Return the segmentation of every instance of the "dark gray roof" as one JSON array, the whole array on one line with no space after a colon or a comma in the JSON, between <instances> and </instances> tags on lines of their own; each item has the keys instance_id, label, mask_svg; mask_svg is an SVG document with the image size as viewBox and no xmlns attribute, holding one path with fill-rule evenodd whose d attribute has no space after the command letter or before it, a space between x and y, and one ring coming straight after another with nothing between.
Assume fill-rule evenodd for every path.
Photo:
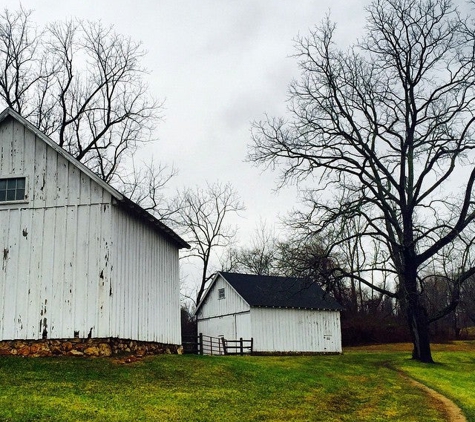
<instances>
[{"instance_id":1,"label":"dark gray roof","mask_svg":"<svg viewBox=\"0 0 475 422\"><path fill-rule=\"evenodd\" d=\"M299 278L254 275L224 272L219 272L225 279L243 298L251 307L264 307L297 308L327 310L343 310L342 306L332 297L323 290L317 283Z\"/></svg>"}]
</instances>

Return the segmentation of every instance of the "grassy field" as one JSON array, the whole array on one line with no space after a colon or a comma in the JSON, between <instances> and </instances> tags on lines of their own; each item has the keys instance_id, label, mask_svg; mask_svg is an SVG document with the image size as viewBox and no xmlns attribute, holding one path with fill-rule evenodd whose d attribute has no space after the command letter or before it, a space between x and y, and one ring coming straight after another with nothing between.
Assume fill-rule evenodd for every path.
<instances>
[{"instance_id":1,"label":"grassy field","mask_svg":"<svg viewBox=\"0 0 475 422\"><path fill-rule=\"evenodd\" d=\"M399 361L398 365L402 370L413 378L429 386L454 401L463 411L468 420L475 421L475 342L457 342L457 345L439 345L434 353L434 360L438 363L435 365L421 365L407 359Z\"/></svg>"},{"instance_id":2,"label":"grassy field","mask_svg":"<svg viewBox=\"0 0 475 422\"><path fill-rule=\"evenodd\" d=\"M435 402L417 388L408 384L398 370L402 371L451 398L460 405L471 421L475 419L475 341L433 348L438 364L429 366L418 364L410 360L407 346L385 346L349 349L339 356L285 357L233 357L163 356L151 357L127 366L111 359L50 358L26 359L14 357L0 357L0 421L277 421L444 421L444 415Z\"/></svg>"}]
</instances>

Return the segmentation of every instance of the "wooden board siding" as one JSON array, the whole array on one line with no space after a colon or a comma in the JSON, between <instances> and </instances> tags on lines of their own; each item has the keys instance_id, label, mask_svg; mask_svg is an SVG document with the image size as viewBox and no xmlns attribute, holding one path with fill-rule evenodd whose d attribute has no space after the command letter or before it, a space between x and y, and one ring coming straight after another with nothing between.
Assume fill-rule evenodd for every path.
<instances>
[{"instance_id":1,"label":"wooden board siding","mask_svg":"<svg viewBox=\"0 0 475 422\"><path fill-rule=\"evenodd\" d=\"M0 244L4 250L0 283L0 293L5 303L0 303L0 339L35 339L42 338L45 327L48 338L65 338L74 337L74 332L78 332L80 336L86 337L93 328L93 334L109 333L109 318L100 309L104 304L104 294L110 288L102 283L108 277L101 278L100 275L104 268L107 273L107 263L105 258L110 229L110 221L103 217L105 207L98 205L40 209L0 210L0 220L2 224L0 235Z\"/></svg>"},{"instance_id":2,"label":"wooden board siding","mask_svg":"<svg viewBox=\"0 0 475 422\"><path fill-rule=\"evenodd\" d=\"M27 200L22 206L31 209L48 208L62 206L85 205L107 203L111 202L111 195L89 177L83 173L78 168L55 151L23 125L15 120L9 118L0 125L0 177L26 177L27 184L26 188ZM0 209L12 208L11 204L0 204Z\"/></svg>"},{"instance_id":3,"label":"wooden board siding","mask_svg":"<svg viewBox=\"0 0 475 422\"><path fill-rule=\"evenodd\" d=\"M124 211L117 207L113 207L113 265L111 287L113 331L115 337L128 338L172 344L181 344L180 308L179 297L179 264L178 249L173 244L138 221L129 217Z\"/></svg>"},{"instance_id":4,"label":"wooden board siding","mask_svg":"<svg viewBox=\"0 0 475 422\"><path fill-rule=\"evenodd\" d=\"M217 337L222 335L228 339L238 339L241 337L248 339L251 337L250 314L250 305L220 276L218 276L207 296L197 315L198 331L208 336ZM219 299L219 289L224 289L225 295L225 299Z\"/></svg>"},{"instance_id":5,"label":"wooden board siding","mask_svg":"<svg viewBox=\"0 0 475 422\"><path fill-rule=\"evenodd\" d=\"M70 338L77 334L82 337L87 337L89 333L106 336L110 331L109 314L103 311L107 306L109 286L106 286L108 266L106 255L111 241L111 195L95 182L15 119L8 119L0 125L0 177L26 177L26 200L13 203L0 203L0 249L2 253L2 262L0 274L0 339L38 339L45 335L49 338Z\"/></svg>"},{"instance_id":6,"label":"wooden board siding","mask_svg":"<svg viewBox=\"0 0 475 422\"><path fill-rule=\"evenodd\" d=\"M209 293L206 297L204 302L200 308L197 316L199 320L213 317L244 312L251 310L249 304L220 276L218 276ZM225 299L219 299L218 293L221 288L225 288Z\"/></svg>"},{"instance_id":7,"label":"wooden board siding","mask_svg":"<svg viewBox=\"0 0 475 422\"><path fill-rule=\"evenodd\" d=\"M341 340L340 317L339 311L316 311L293 309L263 308L251 308L252 336L254 340L254 351L259 352L310 352L341 353Z\"/></svg>"},{"instance_id":8,"label":"wooden board siding","mask_svg":"<svg viewBox=\"0 0 475 422\"><path fill-rule=\"evenodd\" d=\"M27 200L0 204L0 340L23 339L41 339L44 331L48 338L88 337L117 337L174 344L180 344L178 248L167 240L114 205L109 188L101 182L97 182L17 120L7 117L0 125L0 177L26 177Z\"/></svg>"},{"instance_id":9,"label":"wooden board siding","mask_svg":"<svg viewBox=\"0 0 475 422\"><path fill-rule=\"evenodd\" d=\"M213 337L223 336L227 339L240 339L238 338L249 339L252 337L251 331L250 312L248 312L217 317L210 318L198 321L198 332Z\"/></svg>"}]
</instances>

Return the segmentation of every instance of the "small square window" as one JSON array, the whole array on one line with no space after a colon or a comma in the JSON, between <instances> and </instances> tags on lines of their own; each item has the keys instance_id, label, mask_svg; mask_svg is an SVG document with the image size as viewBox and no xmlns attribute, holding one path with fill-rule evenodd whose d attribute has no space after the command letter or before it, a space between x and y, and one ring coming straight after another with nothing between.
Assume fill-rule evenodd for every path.
<instances>
[{"instance_id":1,"label":"small square window","mask_svg":"<svg viewBox=\"0 0 475 422\"><path fill-rule=\"evenodd\" d=\"M0 179L0 202L24 200L25 196L26 178L22 177L23 178L6 178Z\"/></svg>"},{"instance_id":2,"label":"small square window","mask_svg":"<svg viewBox=\"0 0 475 422\"><path fill-rule=\"evenodd\" d=\"M219 290L218 288L218 299L225 299L225 290L224 288L220 288Z\"/></svg>"}]
</instances>

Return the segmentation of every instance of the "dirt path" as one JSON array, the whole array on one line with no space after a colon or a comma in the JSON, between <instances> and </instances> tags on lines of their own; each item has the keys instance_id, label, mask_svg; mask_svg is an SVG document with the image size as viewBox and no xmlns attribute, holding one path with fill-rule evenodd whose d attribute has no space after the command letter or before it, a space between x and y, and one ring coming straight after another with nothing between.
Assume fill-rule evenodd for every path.
<instances>
[{"instance_id":1,"label":"dirt path","mask_svg":"<svg viewBox=\"0 0 475 422\"><path fill-rule=\"evenodd\" d=\"M419 388L428 394L432 399L441 404L441 408L446 415L449 422L467 422L467 419L460 408L452 401L450 399L434 390L419 382L411 378L404 373L400 371L397 372L411 383Z\"/></svg>"}]
</instances>

